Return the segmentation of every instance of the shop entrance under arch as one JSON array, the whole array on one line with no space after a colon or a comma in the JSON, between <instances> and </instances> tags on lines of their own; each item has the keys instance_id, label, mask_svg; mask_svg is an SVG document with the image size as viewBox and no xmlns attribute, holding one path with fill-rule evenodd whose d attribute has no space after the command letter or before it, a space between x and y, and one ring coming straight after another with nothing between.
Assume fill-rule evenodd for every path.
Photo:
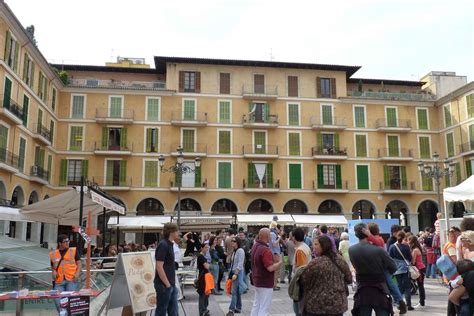
<instances>
[{"instance_id":1,"label":"shop entrance under arch","mask_svg":"<svg viewBox=\"0 0 474 316\"><path fill-rule=\"evenodd\" d=\"M434 201L429 200L425 200L420 203L420 204L417 211L418 215L418 222L419 230L423 230L426 228L434 228L434 224L437 218L436 215L439 211L438 206Z\"/></svg>"}]
</instances>

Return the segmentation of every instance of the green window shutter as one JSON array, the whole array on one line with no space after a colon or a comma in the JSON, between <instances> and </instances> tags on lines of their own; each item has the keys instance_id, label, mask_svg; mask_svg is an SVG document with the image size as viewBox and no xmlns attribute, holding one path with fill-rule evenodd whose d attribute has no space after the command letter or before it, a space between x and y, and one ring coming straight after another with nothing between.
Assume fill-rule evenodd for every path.
<instances>
[{"instance_id":1,"label":"green window shutter","mask_svg":"<svg viewBox=\"0 0 474 316\"><path fill-rule=\"evenodd\" d=\"M67 184L67 175L68 161L65 159L61 159L60 166L60 170L59 185L63 186Z\"/></svg>"},{"instance_id":2,"label":"green window shutter","mask_svg":"<svg viewBox=\"0 0 474 316\"><path fill-rule=\"evenodd\" d=\"M317 133L317 137L316 140L318 149L322 149L323 143L323 135L321 133Z\"/></svg>"},{"instance_id":3,"label":"green window shutter","mask_svg":"<svg viewBox=\"0 0 474 316\"><path fill-rule=\"evenodd\" d=\"M341 149L338 147L340 146L339 139L339 134L334 134L334 145L337 149Z\"/></svg>"},{"instance_id":4,"label":"green window shutter","mask_svg":"<svg viewBox=\"0 0 474 316\"><path fill-rule=\"evenodd\" d=\"M155 98L148 98L147 101L148 101L147 106L147 120L150 121L158 121L159 115L159 99Z\"/></svg>"},{"instance_id":5,"label":"green window shutter","mask_svg":"<svg viewBox=\"0 0 474 316\"><path fill-rule=\"evenodd\" d=\"M8 128L2 125L0 125L0 149L7 150L8 130ZM6 157L6 152L4 152L5 154Z\"/></svg>"},{"instance_id":6,"label":"green window shutter","mask_svg":"<svg viewBox=\"0 0 474 316\"><path fill-rule=\"evenodd\" d=\"M473 124L469 126L469 132L470 146L470 150L474 150L474 124Z\"/></svg>"},{"instance_id":7,"label":"green window shutter","mask_svg":"<svg viewBox=\"0 0 474 316\"><path fill-rule=\"evenodd\" d=\"M357 189L360 190L368 190L369 188L369 177L368 168L370 168L366 165L357 165Z\"/></svg>"},{"instance_id":8,"label":"green window shutter","mask_svg":"<svg viewBox=\"0 0 474 316\"><path fill-rule=\"evenodd\" d=\"M365 108L360 106L356 106L355 108L354 106L355 123L355 127L358 128L364 128L365 126Z\"/></svg>"},{"instance_id":9,"label":"green window shutter","mask_svg":"<svg viewBox=\"0 0 474 316\"><path fill-rule=\"evenodd\" d=\"M195 141L194 130L183 130L183 144L182 144L184 153L185 152L194 152L194 143Z\"/></svg>"},{"instance_id":10,"label":"green window shutter","mask_svg":"<svg viewBox=\"0 0 474 316\"><path fill-rule=\"evenodd\" d=\"M330 105L322 105L322 124L325 125L333 125L332 108L332 106Z\"/></svg>"},{"instance_id":11,"label":"green window shutter","mask_svg":"<svg viewBox=\"0 0 474 316\"><path fill-rule=\"evenodd\" d=\"M218 178L218 188L231 188L231 163L229 162L219 162L218 165L218 173L219 171Z\"/></svg>"},{"instance_id":12,"label":"green window shutter","mask_svg":"<svg viewBox=\"0 0 474 316\"><path fill-rule=\"evenodd\" d=\"M127 161L125 160L121 160L120 163L120 169L119 180L120 186L126 186L127 184L127 180L126 171Z\"/></svg>"},{"instance_id":13,"label":"green window shutter","mask_svg":"<svg viewBox=\"0 0 474 316\"><path fill-rule=\"evenodd\" d=\"M422 129L424 130L428 129L428 110L426 109L417 109L418 123L418 129Z\"/></svg>"},{"instance_id":14,"label":"green window shutter","mask_svg":"<svg viewBox=\"0 0 474 316\"><path fill-rule=\"evenodd\" d=\"M230 102L228 101L220 101L219 104L219 122L222 123L229 123L231 122L230 117L231 119L230 110Z\"/></svg>"},{"instance_id":15,"label":"green window shutter","mask_svg":"<svg viewBox=\"0 0 474 316\"><path fill-rule=\"evenodd\" d=\"M474 116L474 93L469 95L466 98L466 102L467 108L468 118L473 118Z\"/></svg>"},{"instance_id":16,"label":"green window shutter","mask_svg":"<svg viewBox=\"0 0 474 316\"><path fill-rule=\"evenodd\" d=\"M152 133L153 129L149 128L146 131L146 152L151 152L152 142Z\"/></svg>"},{"instance_id":17,"label":"green window shutter","mask_svg":"<svg viewBox=\"0 0 474 316\"><path fill-rule=\"evenodd\" d=\"M357 157L367 157L367 148L366 135L356 135L356 153Z\"/></svg>"},{"instance_id":18,"label":"green window shutter","mask_svg":"<svg viewBox=\"0 0 474 316\"><path fill-rule=\"evenodd\" d=\"M297 104L288 104L288 124L292 126L298 126L299 124L299 105Z\"/></svg>"},{"instance_id":19,"label":"green window shutter","mask_svg":"<svg viewBox=\"0 0 474 316\"><path fill-rule=\"evenodd\" d=\"M252 188L255 186L255 172L256 174L255 168L253 163L248 163L248 183L247 187Z\"/></svg>"},{"instance_id":20,"label":"green window shutter","mask_svg":"<svg viewBox=\"0 0 474 316\"><path fill-rule=\"evenodd\" d=\"M201 167L195 167L195 187L199 188L202 187L201 180Z\"/></svg>"},{"instance_id":21,"label":"green window shutter","mask_svg":"<svg viewBox=\"0 0 474 316\"><path fill-rule=\"evenodd\" d=\"M302 172L301 168L301 164L289 164L289 188L292 189L301 189L302 187L302 181L301 172Z\"/></svg>"},{"instance_id":22,"label":"green window shutter","mask_svg":"<svg viewBox=\"0 0 474 316\"><path fill-rule=\"evenodd\" d=\"M455 164L456 181L456 183L457 185L461 183L462 182L461 167L459 162Z\"/></svg>"},{"instance_id":23,"label":"green window shutter","mask_svg":"<svg viewBox=\"0 0 474 316\"><path fill-rule=\"evenodd\" d=\"M289 146L289 155L296 155L296 156L300 155L300 140L299 138L300 134L298 133L290 133L288 134Z\"/></svg>"},{"instance_id":24,"label":"green window shutter","mask_svg":"<svg viewBox=\"0 0 474 316\"><path fill-rule=\"evenodd\" d=\"M35 148L35 152L34 163L37 167L39 164L39 158L40 148L41 147L37 146Z\"/></svg>"},{"instance_id":25,"label":"green window shutter","mask_svg":"<svg viewBox=\"0 0 474 316\"><path fill-rule=\"evenodd\" d=\"M184 101L184 105L183 120L185 120L192 121L196 119L195 116L195 104L194 100L186 100Z\"/></svg>"},{"instance_id":26,"label":"green window shutter","mask_svg":"<svg viewBox=\"0 0 474 316\"><path fill-rule=\"evenodd\" d=\"M157 187L158 185L157 181L158 175L158 162L156 161L145 161L145 186L148 187Z\"/></svg>"},{"instance_id":27,"label":"green window shutter","mask_svg":"<svg viewBox=\"0 0 474 316\"><path fill-rule=\"evenodd\" d=\"M81 176L83 176L85 180L86 179L88 178L88 169L89 161L87 160L82 160L81 172Z\"/></svg>"},{"instance_id":28,"label":"green window shutter","mask_svg":"<svg viewBox=\"0 0 474 316\"><path fill-rule=\"evenodd\" d=\"M454 137L453 133L448 133L450 134L446 134L446 141L447 145L448 157L451 157L455 155L454 141Z\"/></svg>"},{"instance_id":29,"label":"green window shutter","mask_svg":"<svg viewBox=\"0 0 474 316\"><path fill-rule=\"evenodd\" d=\"M28 80L27 81L28 77L27 79L28 71L28 65L30 61L29 61L27 53L25 51L24 56L24 61L23 74L22 78L26 83Z\"/></svg>"},{"instance_id":30,"label":"green window shutter","mask_svg":"<svg viewBox=\"0 0 474 316\"><path fill-rule=\"evenodd\" d=\"M469 177L473 174L472 172L472 168L473 160L468 160L465 162L466 172L466 176Z\"/></svg>"},{"instance_id":31,"label":"green window shutter","mask_svg":"<svg viewBox=\"0 0 474 316\"><path fill-rule=\"evenodd\" d=\"M110 97L110 113L109 113L111 118L121 118L122 116L122 98L120 97Z\"/></svg>"},{"instance_id":32,"label":"green window shutter","mask_svg":"<svg viewBox=\"0 0 474 316\"><path fill-rule=\"evenodd\" d=\"M404 166L400 166L400 170L401 178L402 189L405 190L407 189L407 182L406 167Z\"/></svg>"},{"instance_id":33,"label":"green window shutter","mask_svg":"<svg viewBox=\"0 0 474 316\"><path fill-rule=\"evenodd\" d=\"M255 149L255 154L265 154L266 152L266 147L265 136L266 136L265 132L254 132L254 136L255 146L254 151Z\"/></svg>"},{"instance_id":34,"label":"green window shutter","mask_svg":"<svg viewBox=\"0 0 474 316\"><path fill-rule=\"evenodd\" d=\"M120 138L120 146L121 150L125 150L128 149L127 136L127 128L123 128L121 129Z\"/></svg>"},{"instance_id":35,"label":"green window shutter","mask_svg":"<svg viewBox=\"0 0 474 316\"><path fill-rule=\"evenodd\" d=\"M263 118L265 123L269 123L270 111L270 109L269 104L263 104L262 107L263 114Z\"/></svg>"},{"instance_id":36,"label":"green window shutter","mask_svg":"<svg viewBox=\"0 0 474 316\"><path fill-rule=\"evenodd\" d=\"M444 111L445 127L448 127L452 125L452 120L451 111L449 105L445 105L447 106L444 106Z\"/></svg>"},{"instance_id":37,"label":"green window shutter","mask_svg":"<svg viewBox=\"0 0 474 316\"><path fill-rule=\"evenodd\" d=\"M54 121L50 121L50 136L52 141L54 138L54 132L55 126Z\"/></svg>"},{"instance_id":38,"label":"green window shutter","mask_svg":"<svg viewBox=\"0 0 474 316\"><path fill-rule=\"evenodd\" d=\"M52 98L51 102L52 110L55 111L56 106L56 102L57 94L56 89L53 89L52 92Z\"/></svg>"},{"instance_id":39,"label":"green window shutter","mask_svg":"<svg viewBox=\"0 0 474 316\"><path fill-rule=\"evenodd\" d=\"M16 73L18 69L19 59L19 45L17 42L15 46L14 59L13 69Z\"/></svg>"},{"instance_id":40,"label":"green window shutter","mask_svg":"<svg viewBox=\"0 0 474 316\"><path fill-rule=\"evenodd\" d=\"M27 127L28 117L29 110L28 112L29 106L29 98L25 95L24 94L23 103L23 118L22 122L25 127Z\"/></svg>"},{"instance_id":41,"label":"green window shutter","mask_svg":"<svg viewBox=\"0 0 474 316\"><path fill-rule=\"evenodd\" d=\"M71 126L70 131L70 148L68 149L75 151L81 151L82 149L82 145L83 139L82 134L83 136L83 127L81 126Z\"/></svg>"},{"instance_id":42,"label":"green window shutter","mask_svg":"<svg viewBox=\"0 0 474 316\"><path fill-rule=\"evenodd\" d=\"M231 152L230 147L231 139L231 132L229 131L219 131L219 154L230 154Z\"/></svg>"},{"instance_id":43,"label":"green window shutter","mask_svg":"<svg viewBox=\"0 0 474 316\"><path fill-rule=\"evenodd\" d=\"M8 65L8 63L11 47L11 35L9 31L7 29L6 35L5 50L4 54L4 58Z\"/></svg>"},{"instance_id":44,"label":"green window shutter","mask_svg":"<svg viewBox=\"0 0 474 316\"><path fill-rule=\"evenodd\" d=\"M18 163L19 169L22 173L24 170L25 159L26 153L26 140L22 138L20 138L19 154Z\"/></svg>"},{"instance_id":45,"label":"green window shutter","mask_svg":"<svg viewBox=\"0 0 474 316\"><path fill-rule=\"evenodd\" d=\"M389 166L384 166L384 185L385 189L391 188L390 187L390 171Z\"/></svg>"},{"instance_id":46,"label":"green window shutter","mask_svg":"<svg viewBox=\"0 0 474 316\"><path fill-rule=\"evenodd\" d=\"M399 140L398 136L387 136L388 142L388 155L391 157L398 157L400 156L399 145Z\"/></svg>"},{"instance_id":47,"label":"green window shutter","mask_svg":"<svg viewBox=\"0 0 474 316\"><path fill-rule=\"evenodd\" d=\"M52 169L52 156L50 155L48 155L48 181L49 183L51 179Z\"/></svg>"},{"instance_id":48,"label":"green window shutter","mask_svg":"<svg viewBox=\"0 0 474 316\"><path fill-rule=\"evenodd\" d=\"M39 158L38 163L39 161L39 166L42 168L44 168L45 156L45 151L44 149L40 149L39 154Z\"/></svg>"},{"instance_id":49,"label":"green window shutter","mask_svg":"<svg viewBox=\"0 0 474 316\"><path fill-rule=\"evenodd\" d=\"M422 175L422 187L423 191L433 191L433 179L431 177Z\"/></svg>"},{"instance_id":50,"label":"green window shutter","mask_svg":"<svg viewBox=\"0 0 474 316\"><path fill-rule=\"evenodd\" d=\"M266 169L266 173L267 185L269 188L273 188L273 166L270 162L270 164L267 164Z\"/></svg>"},{"instance_id":51,"label":"green window shutter","mask_svg":"<svg viewBox=\"0 0 474 316\"><path fill-rule=\"evenodd\" d=\"M422 136L420 137L419 138L420 157L420 158L425 159L430 159L431 157L431 153L430 146L429 137Z\"/></svg>"},{"instance_id":52,"label":"green window shutter","mask_svg":"<svg viewBox=\"0 0 474 316\"><path fill-rule=\"evenodd\" d=\"M73 96L73 98L72 103L73 101L72 108L72 118L83 118L84 116L84 100L85 102L84 96Z\"/></svg>"},{"instance_id":53,"label":"green window shutter","mask_svg":"<svg viewBox=\"0 0 474 316\"><path fill-rule=\"evenodd\" d=\"M178 187L182 185L182 174L178 172L175 175L175 186Z\"/></svg>"},{"instance_id":54,"label":"green window shutter","mask_svg":"<svg viewBox=\"0 0 474 316\"><path fill-rule=\"evenodd\" d=\"M317 176L318 188L324 188L324 183L323 170L324 166L322 164L318 164L320 165L317 165Z\"/></svg>"},{"instance_id":55,"label":"green window shutter","mask_svg":"<svg viewBox=\"0 0 474 316\"><path fill-rule=\"evenodd\" d=\"M101 146L103 150L104 150L108 149L109 133L109 129L107 127L103 127L102 130L102 146Z\"/></svg>"},{"instance_id":56,"label":"green window shutter","mask_svg":"<svg viewBox=\"0 0 474 316\"><path fill-rule=\"evenodd\" d=\"M106 186L112 186L113 182L113 174L115 161L113 161L109 160L108 162L107 160L106 171Z\"/></svg>"},{"instance_id":57,"label":"green window shutter","mask_svg":"<svg viewBox=\"0 0 474 316\"><path fill-rule=\"evenodd\" d=\"M10 109L11 95L12 85L12 81L7 77L5 77L4 90L4 94L3 107Z\"/></svg>"},{"instance_id":58,"label":"green window shutter","mask_svg":"<svg viewBox=\"0 0 474 316\"><path fill-rule=\"evenodd\" d=\"M335 166L336 178L336 189L342 189L342 178L341 165L337 165Z\"/></svg>"},{"instance_id":59,"label":"green window shutter","mask_svg":"<svg viewBox=\"0 0 474 316\"><path fill-rule=\"evenodd\" d=\"M387 126L390 127L397 127L397 115L396 108L386 108L386 112Z\"/></svg>"}]
</instances>

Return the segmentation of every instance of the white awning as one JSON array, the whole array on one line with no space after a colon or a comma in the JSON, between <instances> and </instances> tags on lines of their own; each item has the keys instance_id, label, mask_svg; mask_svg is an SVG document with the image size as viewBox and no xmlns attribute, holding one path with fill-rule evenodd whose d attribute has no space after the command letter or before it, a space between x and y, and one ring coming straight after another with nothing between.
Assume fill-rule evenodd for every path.
<instances>
[{"instance_id":1,"label":"white awning","mask_svg":"<svg viewBox=\"0 0 474 316\"><path fill-rule=\"evenodd\" d=\"M165 223L169 223L171 220L171 216L121 216L117 225L117 216L111 216L108 222L108 226L112 228L118 228L127 230L131 230L154 229L162 229Z\"/></svg>"},{"instance_id":2,"label":"white awning","mask_svg":"<svg viewBox=\"0 0 474 316\"><path fill-rule=\"evenodd\" d=\"M474 201L474 174L467 179L458 185L454 187L450 187L443 190L444 200L450 202L456 202L458 201L463 202L470 201Z\"/></svg>"},{"instance_id":3,"label":"white awning","mask_svg":"<svg viewBox=\"0 0 474 316\"><path fill-rule=\"evenodd\" d=\"M0 206L0 220L13 221L29 221L21 214L19 209L15 208Z\"/></svg>"},{"instance_id":4,"label":"white awning","mask_svg":"<svg viewBox=\"0 0 474 316\"><path fill-rule=\"evenodd\" d=\"M298 215L294 214L293 217L295 225L300 226L309 226L307 227L313 226L325 224L325 225L336 226L347 226L348 222L344 215L310 215L306 214L302 215Z\"/></svg>"},{"instance_id":5,"label":"white awning","mask_svg":"<svg viewBox=\"0 0 474 316\"><path fill-rule=\"evenodd\" d=\"M278 218L277 223L281 225L293 225L294 221L291 214L276 214L270 213L272 214L237 214L237 223L245 225L264 226L269 226L273 220L273 217L276 215Z\"/></svg>"}]
</instances>

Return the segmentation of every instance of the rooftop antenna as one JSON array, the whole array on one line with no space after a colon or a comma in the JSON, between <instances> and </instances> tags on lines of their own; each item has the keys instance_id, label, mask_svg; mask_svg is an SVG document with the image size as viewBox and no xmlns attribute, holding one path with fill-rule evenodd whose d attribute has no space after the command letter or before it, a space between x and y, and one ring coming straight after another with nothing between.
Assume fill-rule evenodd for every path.
<instances>
[{"instance_id":1,"label":"rooftop antenna","mask_svg":"<svg viewBox=\"0 0 474 316\"><path fill-rule=\"evenodd\" d=\"M111 52L111 56L110 57L113 62L114 58L114 50L112 47Z\"/></svg>"},{"instance_id":2,"label":"rooftop antenna","mask_svg":"<svg viewBox=\"0 0 474 316\"><path fill-rule=\"evenodd\" d=\"M270 48L270 52L266 53L269 55L270 61L273 61L275 58L273 54L272 48Z\"/></svg>"}]
</instances>

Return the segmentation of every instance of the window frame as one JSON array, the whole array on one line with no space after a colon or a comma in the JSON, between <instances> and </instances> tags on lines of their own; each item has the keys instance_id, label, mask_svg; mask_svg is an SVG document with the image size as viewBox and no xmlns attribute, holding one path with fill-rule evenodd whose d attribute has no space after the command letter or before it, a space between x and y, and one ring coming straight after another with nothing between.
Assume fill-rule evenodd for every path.
<instances>
[{"instance_id":1,"label":"window frame","mask_svg":"<svg viewBox=\"0 0 474 316\"><path fill-rule=\"evenodd\" d=\"M432 152L431 139L431 135L421 134L419 135L417 135L418 153L419 158L422 159L432 159ZM422 158L421 155L421 149L420 138L423 138L421 137L426 138L424 137L428 138L429 150L429 157L427 158Z\"/></svg>"},{"instance_id":2,"label":"window frame","mask_svg":"<svg viewBox=\"0 0 474 316\"><path fill-rule=\"evenodd\" d=\"M156 154L160 152L160 147L161 143L160 141L161 131L161 127L159 126L144 126L144 137L143 152L147 154ZM154 129L158 130L157 144L156 148L156 152L147 152L147 130L149 129Z\"/></svg>"},{"instance_id":3,"label":"window frame","mask_svg":"<svg viewBox=\"0 0 474 316\"><path fill-rule=\"evenodd\" d=\"M353 124L354 128L367 128L367 112L366 105L358 104L354 104L352 108L353 108ZM356 123L356 108L363 108L364 112L364 126L362 127L358 127Z\"/></svg>"},{"instance_id":4,"label":"window frame","mask_svg":"<svg viewBox=\"0 0 474 316\"><path fill-rule=\"evenodd\" d=\"M84 151L84 144L86 124L69 124L68 127L68 133L67 150L70 151L77 152L80 150L73 150L72 151L70 142L71 140L71 135L72 127L82 127L82 135L81 146L81 150L79 151Z\"/></svg>"},{"instance_id":5,"label":"window frame","mask_svg":"<svg viewBox=\"0 0 474 316\"><path fill-rule=\"evenodd\" d=\"M445 144L446 156L449 158L456 156L456 145L454 131L450 131L452 132L447 132L445 135ZM448 137L448 135L452 135L453 145L453 154L451 157L449 154Z\"/></svg>"},{"instance_id":6,"label":"window frame","mask_svg":"<svg viewBox=\"0 0 474 316\"><path fill-rule=\"evenodd\" d=\"M464 97L466 109L466 115L467 119L474 118L474 91L470 91L472 92L466 93ZM472 99L473 105L472 104L473 108L472 116L470 118L469 114L468 99L468 97L472 95L473 101Z\"/></svg>"},{"instance_id":7,"label":"window frame","mask_svg":"<svg viewBox=\"0 0 474 316\"><path fill-rule=\"evenodd\" d=\"M230 99L218 99L217 102L217 113L218 123L223 124L232 124L232 100ZM221 115L220 117L221 112L220 105L221 107L221 102L228 102L229 104L229 122L221 122ZM184 103L183 104L184 106Z\"/></svg>"},{"instance_id":8,"label":"window frame","mask_svg":"<svg viewBox=\"0 0 474 316\"><path fill-rule=\"evenodd\" d=\"M157 122L161 121L161 97L159 96L147 96L145 100L145 121L152 122ZM158 100L158 107L157 120L150 120L148 117L148 102L150 99L154 99Z\"/></svg>"},{"instance_id":9,"label":"window frame","mask_svg":"<svg viewBox=\"0 0 474 316\"><path fill-rule=\"evenodd\" d=\"M219 86L219 94L225 95L229 95L232 94L232 86L231 84L232 80L232 76L230 72L219 72L218 76ZM221 90L221 75L224 74L228 74L229 76L229 93L223 93Z\"/></svg>"},{"instance_id":10,"label":"window frame","mask_svg":"<svg viewBox=\"0 0 474 316\"><path fill-rule=\"evenodd\" d=\"M292 98L299 98L300 94L300 87L299 83L300 83L299 77L300 76L296 75L287 74L287 81L286 79L287 87L287 97ZM290 88L289 90L290 84L290 77L294 77L296 78L296 82L297 88L296 95L291 95L290 97Z\"/></svg>"},{"instance_id":11,"label":"window frame","mask_svg":"<svg viewBox=\"0 0 474 316\"><path fill-rule=\"evenodd\" d=\"M87 159L79 158L74 158L72 159L68 158L64 158L67 162L66 182L66 186L70 186L77 185L77 183L70 184L69 181L69 170L70 163L71 161L80 162L81 166L79 177L79 181L78 181L80 184L80 179L82 175L83 172L82 167L83 161Z\"/></svg>"},{"instance_id":12,"label":"window frame","mask_svg":"<svg viewBox=\"0 0 474 316\"><path fill-rule=\"evenodd\" d=\"M320 106L320 121L321 125L333 125L335 124L334 120L335 116L334 109L334 104L328 103L321 103ZM331 124L324 124L323 117L323 107L324 107L327 106L331 107Z\"/></svg>"},{"instance_id":13,"label":"window frame","mask_svg":"<svg viewBox=\"0 0 474 316\"><path fill-rule=\"evenodd\" d=\"M398 107L396 106L384 106L384 109L385 123L387 127L399 127L399 118ZM389 126L388 118L388 114L387 110L390 109L395 109L395 121L396 125L394 126Z\"/></svg>"},{"instance_id":14,"label":"window frame","mask_svg":"<svg viewBox=\"0 0 474 316\"><path fill-rule=\"evenodd\" d=\"M319 82L320 88L320 94L321 98L332 98L332 91L331 82L331 78L324 77L320 77L320 84ZM324 90L323 85L323 81L326 81L327 79L329 92L328 94L324 94L323 92Z\"/></svg>"},{"instance_id":15,"label":"window frame","mask_svg":"<svg viewBox=\"0 0 474 316\"><path fill-rule=\"evenodd\" d=\"M265 147L264 149L265 153L268 153L268 131L266 130L252 130L252 152L256 151L255 150L255 144L256 146L255 139L255 132L263 132L265 135Z\"/></svg>"},{"instance_id":16,"label":"window frame","mask_svg":"<svg viewBox=\"0 0 474 316\"><path fill-rule=\"evenodd\" d=\"M196 153L197 143L197 128L184 127L180 129L180 143L183 149L184 149L183 143L184 145L183 138L183 134L184 130L192 130L194 133L194 140L193 149L193 153Z\"/></svg>"},{"instance_id":17,"label":"window frame","mask_svg":"<svg viewBox=\"0 0 474 316\"><path fill-rule=\"evenodd\" d=\"M87 98L87 94L79 94L73 93L75 94L71 94L70 103L70 109L69 118L74 119L84 119L86 115L86 110ZM83 113L82 118L74 118L73 115L73 110L74 98L75 96L82 97L84 98L83 107Z\"/></svg>"},{"instance_id":18,"label":"window frame","mask_svg":"<svg viewBox=\"0 0 474 316\"><path fill-rule=\"evenodd\" d=\"M366 158L370 157L369 142L369 138L368 133L362 133L356 132L358 133L354 133L354 157L359 158ZM366 156L358 156L357 153L357 135L361 135L365 136L366 148Z\"/></svg>"},{"instance_id":19,"label":"window frame","mask_svg":"<svg viewBox=\"0 0 474 316\"><path fill-rule=\"evenodd\" d=\"M159 159L145 158L142 161L142 188L159 188L160 186L160 173ZM146 167L146 162L150 162L149 161L158 163L157 164L157 177L156 181L157 185L155 186L147 186L145 185Z\"/></svg>"},{"instance_id":20,"label":"window frame","mask_svg":"<svg viewBox=\"0 0 474 316\"><path fill-rule=\"evenodd\" d=\"M196 77L196 71L183 71L183 92L189 92L193 93L196 92L196 82L197 84ZM186 87L187 78L186 80L187 75L191 76L192 73L193 77L193 87L189 86L189 88ZM190 85L191 81L191 78L188 78L188 82Z\"/></svg>"},{"instance_id":21,"label":"window frame","mask_svg":"<svg viewBox=\"0 0 474 316\"><path fill-rule=\"evenodd\" d=\"M19 163L18 161L18 168L21 173L25 173L25 170L26 160L28 156L27 152L28 150L28 138L22 134L19 135L18 150L18 156L20 161L21 138L22 139L25 141L25 155L23 158L23 166L21 169Z\"/></svg>"},{"instance_id":22,"label":"window frame","mask_svg":"<svg viewBox=\"0 0 474 316\"><path fill-rule=\"evenodd\" d=\"M290 126L301 126L301 103L299 102L288 102L286 103L287 125ZM296 105L298 109L298 121L297 125L294 125L290 123L290 105Z\"/></svg>"},{"instance_id":23,"label":"window frame","mask_svg":"<svg viewBox=\"0 0 474 316\"><path fill-rule=\"evenodd\" d=\"M108 104L107 115L112 118L111 111L112 101L111 103L112 98L120 98L121 100L121 114L119 118L124 118L123 113L124 115L124 106L125 108L124 101L124 95L108 95Z\"/></svg>"},{"instance_id":24,"label":"window frame","mask_svg":"<svg viewBox=\"0 0 474 316\"><path fill-rule=\"evenodd\" d=\"M288 162L287 163L287 186L288 190L300 190L304 189L304 177L303 162L298 162L290 161ZM301 181L300 186L299 188L291 188L290 185L290 165L300 165L300 177Z\"/></svg>"},{"instance_id":25,"label":"window frame","mask_svg":"<svg viewBox=\"0 0 474 316\"><path fill-rule=\"evenodd\" d=\"M287 131L287 155L290 156L301 156L302 152L302 133L301 131L297 131L289 130L291 131ZM299 149L299 153L295 155L291 154L290 149L290 134L298 134L299 136L298 135L299 145L298 143Z\"/></svg>"},{"instance_id":26,"label":"window frame","mask_svg":"<svg viewBox=\"0 0 474 316\"><path fill-rule=\"evenodd\" d=\"M216 139L217 147L217 154L220 155L231 155L233 152L233 129L222 129L218 128L217 131L217 141ZM228 154L220 152L220 132L230 132L230 142L229 147L230 145L230 151Z\"/></svg>"},{"instance_id":27,"label":"window frame","mask_svg":"<svg viewBox=\"0 0 474 316\"><path fill-rule=\"evenodd\" d=\"M196 121L197 119L198 107L198 103L197 98L182 98L181 115L181 120L186 121L185 118L185 102L188 101L193 101L194 103L194 116L193 121Z\"/></svg>"},{"instance_id":28,"label":"window frame","mask_svg":"<svg viewBox=\"0 0 474 316\"><path fill-rule=\"evenodd\" d=\"M452 109L451 102L448 103L443 105L443 125L445 128L449 128L449 127L453 126L453 120ZM446 108L449 108L450 120L450 124L448 125L446 121Z\"/></svg>"},{"instance_id":29,"label":"window frame","mask_svg":"<svg viewBox=\"0 0 474 316\"><path fill-rule=\"evenodd\" d=\"M386 140L387 156L392 157L402 157L403 154L401 150L400 143L400 135L398 134L386 134L385 137ZM390 156L389 137L397 137L397 146L398 156Z\"/></svg>"},{"instance_id":30,"label":"window frame","mask_svg":"<svg viewBox=\"0 0 474 316\"><path fill-rule=\"evenodd\" d=\"M429 108L425 107L416 107L415 109L416 113L416 117L417 127L418 130L430 130L430 123ZM427 123L427 128L425 129L420 129L419 121L418 110L424 110L426 111Z\"/></svg>"},{"instance_id":31,"label":"window frame","mask_svg":"<svg viewBox=\"0 0 474 316\"><path fill-rule=\"evenodd\" d=\"M233 183L234 179L233 174L234 169L233 160L216 160L216 176L217 174L216 181L216 188L222 190L234 189L233 188ZM230 163L230 169L231 167L230 174L231 172L230 183L230 187L228 188L220 188L219 185L219 180L220 176L219 169L219 164L222 163Z\"/></svg>"},{"instance_id":32,"label":"window frame","mask_svg":"<svg viewBox=\"0 0 474 316\"><path fill-rule=\"evenodd\" d=\"M356 163L354 164L355 180L356 190L367 191L371 191L372 187L371 186L371 172L370 163ZM358 184L358 176L357 167L359 166L367 166L368 176L368 189L359 189Z\"/></svg>"}]
</instances>

